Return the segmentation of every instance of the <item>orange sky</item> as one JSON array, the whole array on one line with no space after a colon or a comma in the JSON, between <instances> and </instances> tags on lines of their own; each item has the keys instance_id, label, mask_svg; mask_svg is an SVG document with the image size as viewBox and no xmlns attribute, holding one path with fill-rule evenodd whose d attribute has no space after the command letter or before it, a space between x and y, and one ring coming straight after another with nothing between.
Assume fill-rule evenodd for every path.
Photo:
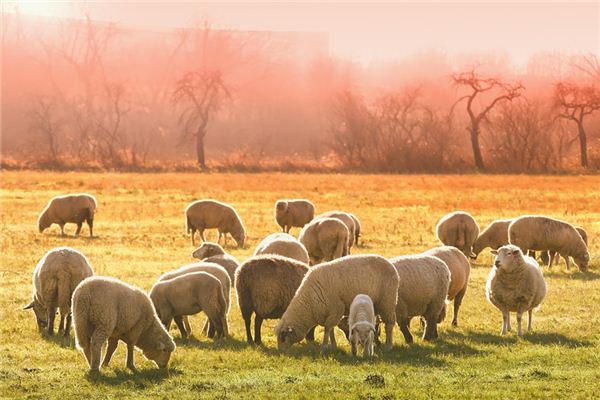
<instances>
[{"instance_id":1,"label":"orange sky","mask_svg":"<svg viewBox=\"0 0 600 400\"><path fill-rule=\"evenodd\" d=\"M531 54L551 51L567 53L600 53L600 1L583 3L551 2L450 2L356 3L340 2L318 3L313 2L271 3L238 2L234 3L164 2L103 2L51 3L36 1L3 2L3 9L10 12L17 3L21 13L57 16L80 17L86 10L96 19L115 21L125 26L134 26L149 29L168 29L186 26L205 19L209 20L214 26L246 30L297 30L324 31L329 33L332 54L363 62L403 58L418 52L434 49L450 54L467 54L477 52L496 52L509 55L516 64L523 64Z\"/></svg>"}]
</instances>

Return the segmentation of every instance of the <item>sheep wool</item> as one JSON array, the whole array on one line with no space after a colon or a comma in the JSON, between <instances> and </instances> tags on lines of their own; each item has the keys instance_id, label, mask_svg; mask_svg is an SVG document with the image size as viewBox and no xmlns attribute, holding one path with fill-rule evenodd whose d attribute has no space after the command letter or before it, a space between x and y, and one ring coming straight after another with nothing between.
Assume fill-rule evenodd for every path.
<instances>
[{"instance_id":1,"label":"sheep wool","mask_svg":"<svg viewBox=\"0 0 600 400\"><path fill-rule=\"evenodd\" d=\"M320 219L315 219L305 226L301 231L299 236L299 240L305 247L309 255L310 263L312 265L318 264L322 261L330 261L334 259L342 257L348 254L348 250L349 232L345 224L338 219L334 218L322 218Z\"/></svg>"},{"instance_id":2,"label":"sheep wool","mask_svg":"<svg viewBox=\"0 0 600 400\"><path fill-rule=\"evenodd\" d=\"M246 231L238 214L232 206L218 201L217 200L199 200L191 203L185 208L186 224L186 231L191 234L192 244L195 245L195 232L198 231L203 242L205 242L204 231L206 229L218 228L219 236L218 242L219 244L222 236L226 242L228 232L233 238L239 247L243 247L246 235Z\"/></svg>"},{"instance_id":3,"label":"sheep wool","mask_svg":"<svg viewBox=\"0 0 600 400\"><path fill-rule=\"evenodd\" d=\"M309 264L309 256L307 251L303 244L294 237L286 233L276 233L269 235L260 242L253 255L270 254L274 254L292 258L306 264Z\"/></svg>"},{"instance_id":4,"label":"sheep wool","mask_svg":"<svg viewBox=\"0 0 600 400\"><path fill-rule=\"evenodd\" d=\"M311 202L305 199L290 199L286 200L278 200L275 204L275 219L277 223L281 228L283 233L288 233L292 227L299 227L301 228L308 223L314 218L315 208Z\"/></svg>"},{"instance_id":5,"label":"sheep wool","mask_svg":"<svg viewBox=\"0 0 600 400\"><path fill-rule=\"evenodd\" d=\"M87 223L91 238L93 235L93 224L97 206L96 200L92 195L85 193L78 193L59 196L52 198L40 214L38 218L38 227L40 234L53 224L59 225L61 231L61 235L64 235L64 225L67 223L73 223L77 224L76 235L79 235L84 221Z\"/></svg>"},{"instance_id":6,"label":"sheep wool","mask_svg":"<svg viewBox=\"0 0 600 400\"><path fill-rule=\"evenodd\" d=\"M476 258L484 249L489 248L496 250L502 246L509 244L508 233L508 228L513 219L499 219L491 222L479 235L473 244L473 252Z\"/></svg>"},{"instance_id":7,"label":"sheep wool","mask_svg":"<svg viewBox=\"0 0 600 400\"><path fill-rule=\"evenodd\" d=\"M315 217L315 219L319 219L332 218L337 219L344 223L348 230L349 237L348 238L348 252L352 248L354 244L356 227L354 218L348 213L341 211L328 211L330 212L323 213Z\"/></svg>"},{"instance_id":8,"label":"sheep wool","mask_svg":"<svg viewBox=\"0 0 600 400\"><path fill-rule=\"evenodd\" d=\"M211 242L204 242L192 252L192 257L203 261L216 263L223 267L229 275L231 281L233 284L235 277L235 272L239 266L239 261L233 256L225 252L225 251L219 244Z\"/></svg>"},{"instance_id":9,"label":"sheep wool","mask_svg":"<svg viewBox=\"0 0 600 400\"><path fill-rule=\"evenodd\" d=\"M474 218L469 213L462 211L457 211L448 214L441 218L436 227L436 233L437 237L443 244L456 247L464 253L468 257L473 257L474 255L472 247L479 234L479 227Z\"/></svg>"},{"instance_id":10,"label":"sheep wool","mask_svg":"<svg viewBox=\"0 0 600 400\"><path fill-rule=\"evenodd\" d=\"M349 340L351 344L351 351L353 356L357 356L357 346L362 345L364 350L363 357L371 357L373 354L373 347L375 339L376 329L375 330L376 320L373 303L369 296L362 294L358 294L351 303L348 317L349 331Z\"/></svg>"}]
</instances>

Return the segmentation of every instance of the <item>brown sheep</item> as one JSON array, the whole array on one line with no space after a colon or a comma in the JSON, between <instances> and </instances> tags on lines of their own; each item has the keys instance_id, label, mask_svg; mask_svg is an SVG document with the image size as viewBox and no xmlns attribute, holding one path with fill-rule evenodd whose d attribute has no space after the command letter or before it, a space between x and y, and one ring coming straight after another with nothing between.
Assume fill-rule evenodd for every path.
<instances>
[{"instance_id":1,"label":"brown sheep","mask_svg":"<svg viewBox=\"0 0 600 400\"><path fill-rule=\"evenodd\" d=\"M226 243L227 239L227 232L231 235L239 247L243 247L246 234L245 229L239 216L233 207L227 204L213 200L199 200L189 204L185 209L186 221L186 231L191 234L192 245L195 245L195 232L198 231L203 242L205 242L204 229L218 229L219 235L218 244L223 236Z\"/></svg>"},{"instance_id":2,"label":"brown sheep","mask_svg":"<svg viewBox=\"0 0 600 400\"><path fill-rule=\"evenodd\" d=\"M50 200L39 216L38 221L38 227L40 234L54 223L60 225L61 235L65 235L63 226L67 223L73 223L77 224L76 235L79 235L84 221L88 224L91 238L93 235L93 225L94 217L97 207L96 199L92 195L86 193L72 194L54 197Z\"/></svg>"}]
</instances>

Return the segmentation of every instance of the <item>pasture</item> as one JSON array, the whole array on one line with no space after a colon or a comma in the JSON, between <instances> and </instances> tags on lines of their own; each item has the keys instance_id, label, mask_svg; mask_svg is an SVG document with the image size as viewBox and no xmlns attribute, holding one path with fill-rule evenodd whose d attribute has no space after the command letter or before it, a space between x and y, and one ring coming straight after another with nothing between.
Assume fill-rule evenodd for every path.
<instances>
[{"instance_id":1,"label":"pasture","mask_svg":"<svg viewBox=\"0 0 600 400\"><path fill-rule=\"evenodd\" d=\"M600 176L559 176L413 175L193 174L60 173L56 172L1 172L0 211L2 258L0 275L0 398L177 398L353 398L357 399L444 398L595 398L600 392ZM352 358L344 335L337 330L339 351L322 357L319 344L300 343L284 354L277 351L273 330L276 320L263 324L263 348L246 345L242 319L234 297L229 315L231 338L215 342L201 335L202 316L191 317L195 337L182 341L175 327L171 328L177 347L167 371L161 371L136 351L137 374L125 369L125 347L121 343L109 368L96 378L89 376L84 356L74 348L74 341L59 337L45 338L38 333L33 312L20 310L31 298L31 272L45 251L65 244L86 253L97 275L111 275L147 290L161 273L193 261L190 255L193 248L184 230L184 208L192 199L215 198L235 206L248 231L245 249L227 248L238 260L246 259L263 236L279 230L273 219L273 204L278 198L306 197L314 202L319 212L338 208L356 214L363 223L362 243L353 253L377 253L388 257L422 251L437 245L433 229L438 219L451 210L462 209L471 212L483 229L491 220L529 213L546 214L587 228L592 256L589 272L566 271L563 261L551 271L544 270L549 292L540 310L534 314L534 332L518 339L514 331L501 338L501 313L485 300L484 285L493 258L486 249L472 265L470 285L464 300L458 328L450 327L451 313L440 326L440 340L426 344L417 336L413 345L405 345L397 326L394 332L394 350L387 354L378 349L372 362ZM37 230L37 215L53 195L82 191L95 195L99 204L94 226L95 238L88 238L86 225L80 238L73 237L75 225L66 225L67 237L60 237L57 225L40 235ZM412 330L419 336L422 330L414 320ZM216 240L217 232L208 232L208 240ZM320 327L317 342L323 340Z\"/></svg>"}]
</instances>

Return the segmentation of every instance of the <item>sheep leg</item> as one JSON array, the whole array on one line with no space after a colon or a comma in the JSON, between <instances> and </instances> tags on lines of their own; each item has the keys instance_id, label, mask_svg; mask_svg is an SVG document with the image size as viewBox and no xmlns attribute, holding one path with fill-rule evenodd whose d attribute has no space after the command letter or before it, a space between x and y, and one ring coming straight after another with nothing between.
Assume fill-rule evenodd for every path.
<instances>
[{"instance_id":1,"label":"sheep leg","mask_svg":"<svg viewBox=\"0 0 600 400\"><path fill-rule=\"evenodd\" d=\"M336 350L337 349L337 345L335 337L335 326L331 329L330 336L330 347L332 350Z\"/></svg>"},{"instance_id":2,"label":"sheep leg","mask_svg":"<svg viewBox=\"0 0 600 400\"><path fill-rule=\"evenodd\" d=\"M64 224L60 224L61 236L65 236L64 228Z\"/></svg>"},{"instance_id":3,"label":"sheep leg","mask_svg":"<svg viewBox=\"0 0 600 400\"><path fill-rule=\"evenodd\" d=\"M57 308L54 304L50 304L48 308L47 315L47 324L48 322L47 331L48 335L53 335L54 331L54 324Z\"/></svg>"},{"instance_id":4,"label":"sheep leg","mask_svg":"<svg viewBox=\"0 0 600 400\"><path fill-rule=\"evenodd\" d=\"M223 233L219 231L219 234L217 243L220 244L222 236L223 236Z\"/></svg>"},{"instance_id":5,"label":"sheep leg","mask_svg":"<svg viewBox=\"0 0 600 400\"><path fill-rule=\"evenodd\" d=\"M206 239L204 233L204 229L202 228L203 229L198 229L199 235L202 241L202 242L206 242Z\"/></svg>"},{"instance_id":6,"label":"sheep leg","mask_svg":"<svg viewBox=\"0 0 600 400\"><path fill-rule=\"evenodd\" d=\"M181 333L181 337L183 338L187 338L188 336L187 332L184 325L182 318L182 316L176 316L175 315L174 320Z\"/></svg>"},{"instance_id":7,"label":"sheep leg","mask_svg":"<svg viewBox=\"0 0 600 400\"><path fill-rule=\"evenodd\" d=\"M246 330L247 340L248 343L251 344L253 343L253 340L251 332L251 321L252 313L251 311L249 312L245 310L242 310L242 316L244 320Z\"/></svg>"},{"instance_id":8,"label":"sheep leg","mask_svg":"<svg viewBox=\"0 0 600 400\"><path fill-rule=\"evenodd\" d=\"M93 237L93 216L86 218L86 221L89 228L90 237Z\"/></svg>"},{"instance_id":9,"label":"sheep leg","mask_svg":"<svg viewBox=\"0 0 600 400\"><path fill-rule=\"evenodd\" d=\"M505 335L509 329L508 330L508 326L510 323L510 316L509 312L502 311L503 322L502 325L501 335Z\"/></svg>"},{"instance_id":10,"label":"sheep leg","mask_svg":"<svg viewBox=\"0 0 600 400\"><path fill-rule=\"evenodd\" d=\"M466 293L467 287L465 286L456 296L454 300L453 309L453 315L452 326L456 327L457 325L458 327L458 319L459 309L462 303L462 301Z\"/></svg>"},{"instance_id":11,"label":"sheep leg","mask_svg":"<svg viewBox=\"0 0 600 400\"><path fill-rule=\"evenodd\" d=\"M531 310L528 310L528 325L527 330L529 333L532 329L532 326L533 310L529 309Z\"/></svg>"},{"instance_id":12,"label":"sheep leg","mask_svg":"<svg viewBox=\"0 0 600 400\"><path fill-rule=\"evenodd\" d=\"M83 223L83 221L79 221L78 223L77 221L77 228L75 234L75 236L78 236L80 233Z\"/></svg>"},{"instance_id":13,"label":"sheep leg","mask_svg":"<svg viewBox=\"0 0 600 400\"><path fill-rule=\"evenodd\" d=\"M254 328L255 333L254 342L255 344L259 345L262 343L261 338L261 327L263 320L264 319L257 314L255 314L255 323Z\"/></svg>"},{"instance_id":14,"label":"sheep leg","mask_svg":"<svg viewBox=\"0 0 600 400\"><path fill-rule=\"evenodd\" d=\"M190 323L189 320L189 316L185 315L181 317L182 318L185 329L188 335L188 337L191 336L192 332L192 328Z\"/></svg>"},{"instance_id":15,"label":"sheep leg","mask_svg":"<svg viewBox=\"0 0 600 400\"><path fill-rule=\"evenodd\" d=\"M570 270L570 261L569 256L563 256L563 257L565 260L567 270ZM557 265L558 263L560 261L557 261ZM557 256L560 257L560 256L561 255Z\"/></svg>"},{"instance_id":16,"label":"sheep leg","mask_svg":"<svg viewBox=\"0 0 600 400\"><path fill-rule=\"evenodd\" d=\"M207 334L209 338L214 338L215 336L216 331L215 328L215 321L214 321L209 318L208 325L208 332Z\"/></svg>"},{"instance_id":17,"label":"sheep leg","mask_svg":"<svg viewBox=\"0 0 600 400\"><path fill-rule=\"evenodd\" d=\"M134 363L134 344L130 343L127 343L127 348L126 367L135 372L137 370Z\"/></svg>"},{"instance_id":18,"label":"sheep leg","mask_svg":"<svg viewBox=\"0 0 600 400\"><path fill-rule=\"evenodd\" d=\"M101 353L104 342L108 339L108 335L104 331L97 329L93 333L90 339L90 348L91 356L90 369L93 371L99 371L100 364L101 360Z\"/></svg>"},{"instance_id":19,"label":"sheep leg","mask_svg":"<svg viewBox=\"0 0 600 400\"><path fill-rule=\"evenodd\" d=\"M553 264L554 258L555 257L549 257L548 264L548 269L551 269Z\"/></svg>"},{"instance_id":20,"label":"sheep leg","mask_svg":"<svg viewBox=\"0 0 600 400\"><path fill-rule=\"evenodd\" d=\"M312 327L308 332L306 336L306 340L310 342L313 342L315 339L315 332L316 326L314 327Z\"/></svg>"},{"instance_id":21,"label":"sheep leg","mask_svg":"<svg viewBox=\"0 0 600 400\"><path fill-rule=\"evenodd\" d=\"M190 230L191 236L192 245L195 246L195 235L196 229L192 227Z\"/></svg>"},{"instance_id":22,"label":"sheep leg","mask_svg":"<svg viewBox=\"0 0 600 400\"><path fill-rule=\"evenodd\" d=\"M102 367L108 367L108 366L113 355L117 347L118 343L118 339L114 338L109 338L106 352L102 365Z\"/></svg>"},{"instance_id":23,"label":"sheep leg","mask_svg":"<svg viewBox=\"0 0 600 400\"><path fill-rule=\"evenodd\" d=\"M89 342L87 346L81 346L85 357L89 367L91 368L91 354Z\"/></svg>"},{"instance_id":24,"label":"sheep leg","mask_svg":"<svg viewBox=\"0 0 600 400\"><path fill-rule=\"evenodd\" d=\"M210 320L208 319L206 319L203 326L202 330L202 334L208 336L209 329L210 325Z\"/></svg>"},{"instance_id":25,"label":"sheep leg","mask_svg":"<svg viewBox=\"0 0 600 400\"><path fill-rule=\"evenodd\" d=\"M356 357L357 353L357 346L355 342L353 341L351 341L351 350L352 356ZM366 347L365 348L366 350Z\"/></svg>"},{"instance_id":26,"label":"sheep leg","mask_svg":"<svg viewBox=\"0 0 600 400\"><path fill-rule=\"evenodd\" d=\"M329 344L329 340L332 339L332 333L335 326L336 325L328 325L330 326L325 326L322 347L322 352L324 355L327 351L328 347L330 347L332 351L333 350L337 349L334 336L330 346Z\"/></svg>"},{"instance_id":27,"label":"sheep leg","mask_svg":"<svg viewBox=\"0 0 600 400\"><path fill-rule=\"evenodd\" d=\"M517 311L517 334L518 336L522 336L522 311Z\"/></svg>"},{"instance_id":28,"label":"sheep leg","mask_svg":"<svg viewBox=\"0 0 600 400\"><path fill-rule=\"evenodd\" d=\"M425 325L425 331L423 335L423 339L427 341L432 341L436 339L437 337L437 331L436 333L437 324L436 322L437 318L433 318L429 316L425 318L426 327Z\"/></svg>"},{"instance_id":29,"label":"sheep leg","mask_svg":"<svg viewBox=\"0 0 600 400\"><path fill-rule=\"evenodd\" d=\"M398 324L407 344L409 344L413 343L413 337L409 330L409 325L410 319L408 318L402 318L398 323ZM388 337L388 324L385 324L386 334L386 345L387 347Z\"/></svg>"},{"instance_id":30,"label":"sheep leg","mask_svg":"<svg viewBox=\"0 0 600 400\"><path fill-rule=\"evenodd\" d=\"M66 318L65 326L64 331L64 336L68 337L70 333L70 331L72 320L72 314L68 314Z\"/></svg>"}]
</instances>

